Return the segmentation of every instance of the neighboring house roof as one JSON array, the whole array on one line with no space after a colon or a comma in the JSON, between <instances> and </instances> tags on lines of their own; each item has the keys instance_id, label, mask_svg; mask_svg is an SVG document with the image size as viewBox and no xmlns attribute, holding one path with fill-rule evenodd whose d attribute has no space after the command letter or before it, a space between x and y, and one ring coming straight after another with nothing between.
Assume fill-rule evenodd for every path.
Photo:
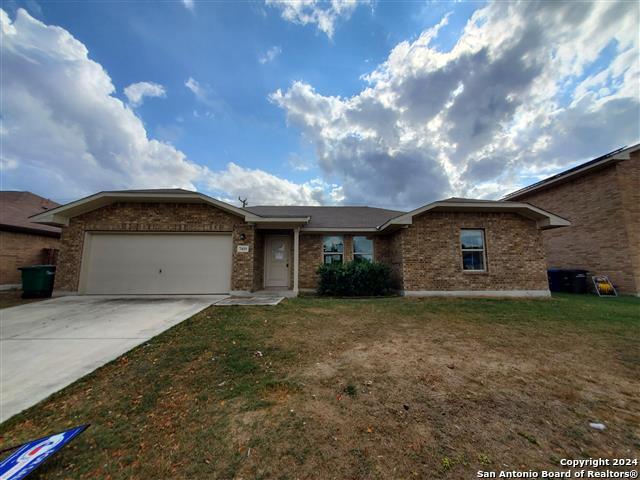
<instances>
[{"instance_id":1,"label":"neighboring house roof","mask_svg":"<svg viewBox=\"0 0 640 480\"><path fill-rule=\"evenodd\" d=\"M391 219L404 213L400 211L362 206L249 206L244 209L261 216L266 217L276 216L283 217L310 217L310 221L304 228L309 230L334 229L344 231L344 230L373 229Z\"/></svg>"},{"instance_id":2,"label":"neighboring house roof","mask_svg":"<svg viewBox=\"0 0 640 480\"><path fill-rule=\"evenodd\" d=\"M200 193L181 189L105 191L33 216L31 220L51 225L67 225L70 218L115 202L166 202L207 203L239 216L261 228L272 228L297 226L306 231L327 232L377 232L390 228L398 228L403 225L411 224L414 216L430 210L439 211L471 211L482 212L507 211L517 213L536 221L539 228L551 228L569 225L567 220L528 204L512 202L453 198L431 203L407 213L399 211L361 206L252 206L244 208L237 207Z\"/></svg>"},{"instance_id":3,"label":"neighboring house roof","mask_svg":"<svg viewBox=\"0 0 640 480\"><path fill-rule=\"evenodd\" d=\"M21 232L54 237L59 237L61 231L58 227L39 224L34 222L28 217L59 206L57 203L27 191L0 191L0 230Z\"/></svg>"},{"instance_id":4,"label":"neighboring house roof","mask_svg":"<svg viewBox=\"0 0 640 480\"><path fill-rule=\"evenodd\" d=\"M630 154L636 151L640 150L640 143L627 147L623 147L569 169L504 196L504 200L513 200L529 194L535 191L541 190L573 179L593 172L618 162L630 159Z\"/></svg>"}]
</instances>

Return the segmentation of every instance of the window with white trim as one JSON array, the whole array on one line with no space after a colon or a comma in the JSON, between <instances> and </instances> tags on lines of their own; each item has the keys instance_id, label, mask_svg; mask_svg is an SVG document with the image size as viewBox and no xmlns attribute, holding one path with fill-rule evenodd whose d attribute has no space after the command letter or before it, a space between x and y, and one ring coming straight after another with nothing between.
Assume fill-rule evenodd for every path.
<instances>
[{"instance_id":1,"label":"window with white trim","mask_svg":"<svg viewBox=\"0 0 640 480\"><path fill-rule=\"evenodd\" d=\"M353 257L354 261L358 261L362 260L372 262L373 260L373 240L364 236L353 236Z\"/></svg>"},{"instance_id":2,"label":"window with white trim","mask_svg":"<svg viewBox=\"0 0 640 480\"><path fill-rule=\"evenodd\" d=\"M460 240L462 256L462 266L464 271L486 271L485 237L484 230L480 229L462 229L460 235Z\"/></svg>"},{"instance_id":3,"label":"window with white trim","mask_svg":"<svg viewBox=\"0 0 640 480\"><path fill-rule=\"evenodd\" d=\"M344 243L343 236L325 236L323 239L323 259L325 264L338 263L343 263Z\"/></svg>"}]
</instances>

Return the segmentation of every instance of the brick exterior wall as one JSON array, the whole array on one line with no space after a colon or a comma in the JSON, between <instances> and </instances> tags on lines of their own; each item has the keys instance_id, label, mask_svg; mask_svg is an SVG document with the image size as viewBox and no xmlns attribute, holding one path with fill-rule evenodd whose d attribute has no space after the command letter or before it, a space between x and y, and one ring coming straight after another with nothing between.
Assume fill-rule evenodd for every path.
<instances>
[{"instance_id":1,"label":"brick exterior wall","mask_svg":"<svg viewBox=\"0 0 640 480\"><path fill-rule=\"evenodd\" d=\"M548 267L553 268L578 268L588 270L592 273L608 275L621 293L640 293L640 152L634 152L631 160L622 161L555 186L520 196L514 200L527 202L566 218L573 224L569 227L545 231L543 235Z\"/></svg>"},{"instance_id":2,"label":"brick exterior wall","mask_svg":"<svg viewBox=\"0 0 640 480\"><path fill-rule=\"evenodd\" d=\"M60 242L59 238L16 232L0 231L0 285L15 285L21 283L21 272L17 270L20 267L39 264L46 262L43 249L58 249Z\"/></svg>"},{"instance_id":3,"label":"brick exterior wall","mask_svg":"<svg viewBox=\"0 0 640 480\"><path fill-rule=\"evenodd\" d=\"M256 230L254 251L253 260L254 279L253 290L261 290L264 286L264 255L265 233L259 230Z\"/></svg>"},{"instance_id":4,"label":"brick exterior wall","mask_svg":"<svg viewBox=\"0 0 640 480\"><path fill-rule=\"evenodd\" d=\"M534 222L516 214L496 213L448 213L430 212L414 219L414 224L386 235L374 236L374 259L391 265L396 286L402 290L547 290L547 284L541 234ZM210 205L177 203L116 203L72 218L69 225L63 228L55 290L77 292L84 240L86 231L159 232L233 232L232 290L252 291L263 289L264 243L266 234L279 232L259 231L238 217ZM488 270L485 274L462 272L459 238L460 228L485 228ZM301 232L299 239L299 289L315 289L317 285L316 268L323 263L322 243L324 235ZM344 261L352 261L352 234L344 234L345 250ZM239 244L250 246L250 253L236 253ZM293 276L293 250L290 254L290 271ZM293 249L293 235L290 230L282 233L290 236Z\"/></svg>"},{"instance_id":5,"label":"brick exterior wall","mask_svg":"<svg viewBox=\"0 0 640 480\"><path fill-rule=\"evenodd\" d=\"M72 218L68 226L62 228L61 245L54 290L72 292L78 291L78 287L85 231L159 232L216 232L220 231L233 232L232 290L251 291L254 287L254 257L256 250L256 237L254 227L245 223L242 218L228 213L213 206L204 204L168 203L115 203ZM238 244L250 245L250 253L237 253ZM245 234L246 240L240 240L241 234Z\"/></svg>"},{"instance_id":6,"label":"brick exterior wall","mask_svg":"<svg viewBox=\"0 0 640 480\"><path fill-rule=\"evenodd\" d=\"M380 262L385 263L391 267L393 288L397 289L401 289L402 281L402 242L401 231L397 231L390 234L374 236L374 256L375 260Z\"/></svg>"},{"instance_id":7,"label":"brick exterior wall","mask_svg":"<svg viewBox=\"0 0 640 480\"><path fill-rule=\"evenodd\" d=\"M401 263L401 289L405 291L452 291L475 290L548 290L545 261L541 234L534 221L513 213L489 213L429 212L413 219L413 224L401 230L392 241L394 250L402 253L393 261ZM462 268L462 254L460 246L460 232L461 228L485 229L486 272L465 272Z\"/></svg>"},{"instance_id":8,"label":"brick exterior wall","mask_svg":"<svg viewBox=\"0 0 640 480\"><path fill-rule=\"evenodd\" d=\"M305 234L301 233L299 237L299 289L317 289L318 277L315 270L323 263L323 253L322 249L323 235L313 234Z\"/></svg>"}]
</instances>

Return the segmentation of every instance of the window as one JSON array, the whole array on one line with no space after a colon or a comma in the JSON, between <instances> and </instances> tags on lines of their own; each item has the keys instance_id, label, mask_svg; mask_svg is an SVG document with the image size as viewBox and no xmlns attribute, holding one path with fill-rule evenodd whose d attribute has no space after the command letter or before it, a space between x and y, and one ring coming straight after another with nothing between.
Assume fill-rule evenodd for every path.
<instances>
[{"instance_id":1,"label":"window","mask_svg":"<svg viewBox=\"0 0 640 480\"><path fill-rule=\"evenodd\" d=\"M463 270L470 271L485 271L485 247L484 230L478 230L462 229L460 235Z\"/></svg>"},{"instance_id":2,"label":"window","mask_svg":"<svg viewBox=\"0 0 640 480\"><path fill-rule=\"evenodd\" d=\"M325 264L338 263L342 263L343 259L344 242L342 236L325 236L323 240L323 248L324 262Z\"/></svg>"},{"instance_id":3,"label":"window","mask_svg":"<svg viewBox=\"0 0 640 480\"><path fill-rule=\"evenodd\" d=\"M369 262L373 261L373 241L365 236L353 236L353 259L356 261L360 260L369 261Z\"/></svg>"}]
</instances>

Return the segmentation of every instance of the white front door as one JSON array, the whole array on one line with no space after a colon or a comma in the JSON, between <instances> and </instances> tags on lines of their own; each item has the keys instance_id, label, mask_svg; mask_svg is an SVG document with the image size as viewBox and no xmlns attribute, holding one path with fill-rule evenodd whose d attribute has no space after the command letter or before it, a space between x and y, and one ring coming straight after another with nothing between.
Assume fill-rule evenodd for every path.
<instances>
[{"instance_id":1,"label":"white front door","mask_svg":"<svg viewBox=\"0 0 640 480\"><path fill-rule=\"evenodd\" d=\"M265 287L280 287L289 288L289 267L290 261L289 257L290 249L289 237L280 235L266 236L265 245Z\"/></svg>"}]
</instances>

